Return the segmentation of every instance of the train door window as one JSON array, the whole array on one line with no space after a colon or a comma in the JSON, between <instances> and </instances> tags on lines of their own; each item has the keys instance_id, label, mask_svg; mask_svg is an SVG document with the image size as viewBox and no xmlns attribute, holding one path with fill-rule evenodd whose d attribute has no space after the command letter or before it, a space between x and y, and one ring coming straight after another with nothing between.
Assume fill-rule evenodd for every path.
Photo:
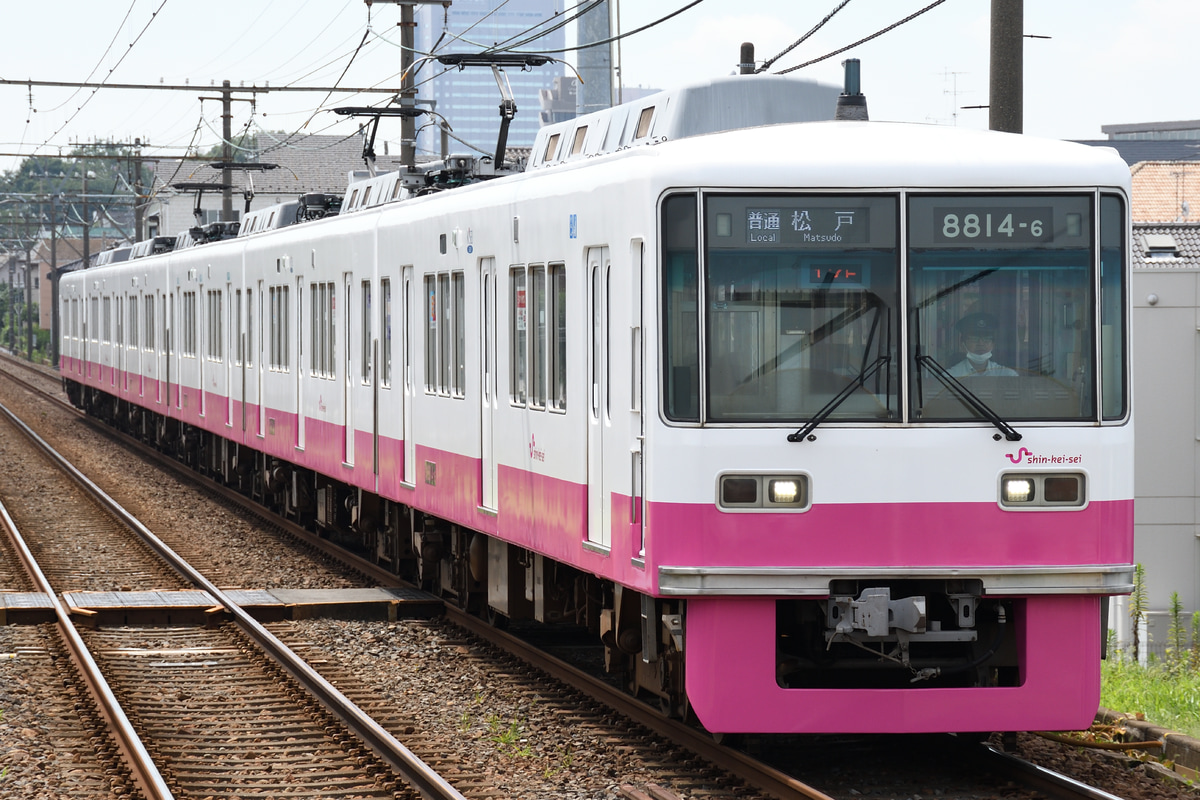
<instances>
[{"instance_id":1,"label":"train door window","mask_svg":"<svg viewBox=\"0 0 1200 800\"><path fill-rule=\"evenodd\" d=\"M465 364L466 352L466 346L465 281L465 274L461 272L453 272L451 276L452 302L452 317L454 325L454 364L452 394L457 397L463 397L465 393L466 368Z\"/></svg>"},{"instance_id":2,"label":"train door window","mask_svg":"<svg viewBox=\"0 0 1200 800\"><path fill-rule=\"evenodd\" d=\"M524 405L527 399L527 302L526 275L524 267L517 267L510 270L510 397L513 404Z\"/></svg>"},{"instance_id":3,"label":"train door window","mask_svg":"<svg viewBox=\"0 0 1200 800\"><path fill-rule=\"evenodd\" d=\"M698 238L697 199L693 193L670 196L662 204L662 278L664 331L663 336L663 357L664 415L674 421L699 422Z\"/></svg>"},{"instance_id":4,"label":"train door window","mask_svg":"<svg viewBox=\"0 0 1200 800\"><path fill-rule=\"evenodd\" d=\"M103 298L103 321L102 334L103 342L107 344L111 342L111 332L112 326L111 322L112 314L112 298L107 296Z\"/></svg>"},{"instance_id":5,"label":"train door window","mask_svg":"<svg viewBox=\"0 0 1200 800\"><path fill-rule=\"evenodd\" d=\"M222 356L221 344L223 340L223 316L222 309L223 303L222 292L218 290L210 290L207 294L208 305L207 324L207 357L213 361L222 361Z\"/></svg>"},{"instance_id":6,"label":"train door window","mask_svg":"<svg viewBox=\"0 0 1200 800\"><path fill-rule=\"evenodd\" d=\"M530 346L531 356L530 362L529 395L530 406L534 408L544 408L546 404L547 347L546 342L546 314L547 310L545 269L541 266L531 266L528 273L529 277L530 301L532 316L529 327L531 336Z\"/></svg>"},{"instance_id":7,"label":"train door window","mask_svg":"<svg viewBox=\"0 0 1200 800\"><path fill-rule=\"evenodd\" d=\"M436 275L425 275L423 281L424 291L426 300L425 309L426 326L425 349L425 385L426 391L431 393L436 392L437 386L438 365L437 358L438 326L438 317L436 283Z\"/></svg>"},{"instance_id":8,"label":"train door window","mask_svg":"<svg viewBox=\"0 0 1200 800\"><path fill-rule=\"evenodd\" d=\"M234 355L234 364L241 367L244 363L244 354L245 346L243 334L243 291L240 289L236 289L234 295L234 303L232 311L234 319L233 323L235 339L233 347Z\"/></svg>"},{"instance_id":9,"label":"train door window","mask_svg":"<svg viewBox=\"0 0 1200 800\"><path fill-rule=\"evenodd\" d=\"M372 327L373 320L371 301L371 281L361 281L362 302L361 319L362 334L360 359L361 363L361 381L365 384L370 383L371 375Z\"/></svg>"},{"instance_id":10,"label":"train door window","mask_svg":"<svg viewBox=\"0 0 1200 800\"><path fill-rule=\"evenodd\" d=\"M550 402L553 409L561 411L566 409L567 393L566 300L566 270L564 264L553 264L548 267L550 284L548 296L552 326L549 332L550 360Z\"/></svg>"},{"instance_id":11,"label":"train door window","mask_svg":"<svg viewBox=\"0 0 1200 800\"><path fill-rule=\"evenodd\" d=\"M253 364L255 351L253 335L254 329L254 316L253 293L252 289L246 288L245 339L242 345L244 361L248 367Z\"/></svg>"},{"instance_id":12,"label":"train door window","mask_svg":"<svg viewBox=\"0 0 1200 800\"><path fill-rule=\"evenodd\" d=\"M1096 336L1094 274L1094 195L993 195L912 195L908 203L910 314L914 327L910 338L912 416L932 420L978 420L981 414L964 400L963 386L996 415L1006 421L1037 419L1096 419L1094 357Z\"/></svg>"},{"instance_id":13,"label":"train door window","mask_svg":"<svg viewBox=\"0 0 1200 800\"><path fill-rule=\"evenodd\" d=\"M1101 302L1100 338L1103 418L1107 420L1120 420L1126 415L1128 392L1127 382L1128 368L1126 346L1125 296L1122 290L1126 267L1124 255L1125 221L1124 204L1121 198L1113 195L1103 195L1100 200L1100 280Z\"/></svg>"},{"instance_id":14,"label":"train door window","mask_svg":"<svg viewBox=\"0 0 1200 800\"><path fill-rule=\"evenodd\" d=\"M440 392L449 394L451 383L451 375L453 367L453 332L456 321L453 313L452 300L450 289L450 274L442 273L437 277L438 305L441 324L439 330L438 360L439 364L438 377L438 387Z\"/></svg>"},{"instance_id":15,"label":"train door window","mask_svg":"<svg viewBox=\"0 0 1200 800\"><path fill-rule=\"evenodd\" d=\"M382 278L381 283L380 321L381 333L381 349L379 371L380 384L385 387L391 386L392 336L391 299L391 282L389 278Z\"/></svg>"}]
</instances>

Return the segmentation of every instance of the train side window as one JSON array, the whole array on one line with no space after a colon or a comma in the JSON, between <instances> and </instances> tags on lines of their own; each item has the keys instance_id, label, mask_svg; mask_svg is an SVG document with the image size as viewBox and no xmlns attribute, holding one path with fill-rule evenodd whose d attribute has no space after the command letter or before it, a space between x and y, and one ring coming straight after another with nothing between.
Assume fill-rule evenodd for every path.
<instances>
[{"instance_id":1,"label":"train side window","mask_svg":"<svg viewBox=\"0 0 1200 800\"><path fill-rule=\"evenodd\" d=\"M698 256L697 199L691 194L669 196L662 205L663 274L662 279L664 332L663 343L663 358L664 414L670 420L699 422L699 338L697 298L698 294Z\"/></svg>"},{"instance_id":2,"label":"train side window","mask_svg":"<svg viewBox=\"0 0 1200 800\"><path fill-rule=\"evenodd\" d=\"M531 363L529 386L530 406L534 408L544 408L546 403L546 362L547 358L546 335L546 291L545 268L539 265L529 267L530 298L532 309L532 323L529 327L532 332L532 338L530 343Z\"/></svg>"},{"instance_id":3,"label":"train side window","mask_svg":"<svg viewBox=\"0 0 1200 800\"><path fill-rule=\"evenodd\" d=\"M1119 420L1125 416L1128 400L1128 365L1126 347L1125 297L1122 290L1125 271L1125 217L1123 199L1114 195L1102 195L1100 202L1100 281L1101 303L1100 340L1103 420Z\"/></svg>"},{"instance_id":4,"label":"train side window","mask_svg":"<svg viewBox=\"0 0 1200 800\"><path fill-rule=\"evenodd\" d=\"M655 108L653 105L645 108L640 112L635 133L635 139L640 139L649 135Z\"/></svg>"},{"instance_id":5,"label":"train side window","mask_svg":"<svg viewBox=\"0 0 1200 800\"><path fill-rule=\"evenodd\" d=\"M196 326L197 322L196 315L196 291L184 292L183 313L183 333L182 354L193 357L196 355Z\"/></svg>"},{"instance_id":6,"label":"train side window","mask_svg":"<svg viewBox=\"0 0 1200 800\"><path fill-rule=\"evenodd\" d=\"M554 325L550 331L550 400L552 408L560 411L566 409L567 395L566 299L566 270L564 264L553 264L548 267L550 284L548 297L550 306L549 313Z\"/></svg>"},{"instance_id":7,"label":"train side window","mask_svg":"<svg viewBox=\"0 0 1200 800\"><path fill-rule=\"evenodd\" d=\"M143 345L146 350L152 351L155 346L155 298L151 295L147 295L144 299L145 316L144 335L144 341Z\"/></svg>"},{"instance_id":8,"label":"train side window","mask_svg":"<svg viewBox=\"0 0 1200 800\"><path fill-rule=\"evenodd\" d=\"M211 361L222 361L221 345L223 329L222 328L223 319L222 312L222 292L218 290L209 290L208 297L207 356Z\"/></svg>"},{"instance_id":9,"label":"train side window","mask_svg":"<svg viewBox=\"0 0 1200 800\"><path fill-rule=\"evenodd\" d=\"M131 296L128 300L129 323L128 328L128 343L130 347L137 347L139 341L138 336L138 304L136 296Z\"/></svg>"},{"instance_id":10,"label":"train side window","mask_svg":"<svg viewBox=\"0 0 1200 800\"><path fill-rule=\"evenodd\" d=\"M438 276L438 307L440 318L438 356L439 354L438 388L441 393L445 394L451 391L451 377L453 361L453 331L456 320L454 316L450 288L450 277L448 273L443 273Z\"/></svg>"},{"instance_id":11,"label":"train side window","mask_svg":"<svg viewBox=\"0 0 1200 800\"><path fill-rule=\"evenodd\" d=\"M311 332L310 371L315 376L333 380L336 374L334 353L336 343L335 332L335 284L330 282L311 283Z\"/></svg>"},{"instance_id":12,"label":"train side window","mask_svg":"<svg viewBox=\"0 0 1200 800\"><path fill-rule=\"evenodd\" d=\"M585 125L578 128L575 132L571 149L571 155L575 155L582 152L589 126Z\"/></svg>"},{"instance_id":13,"label":"train side window","mask_svg":"<svg viewBox=\"0 0 1200 800\"><path fill-rule=\"evenodd\" d=\"M452 394L457 397L463 397L465 393L465 378L466 374L465 359L466 345L465 318L465 275L462 271L451 273L452 299L452 318L454 326L454 366Z\"/></svg>"},{"instance_id":14,"label":"train side window","mask_svg":"<svg viewBox=\"0 0 1200 800\"><path fill-rule=\"evenodd\" d=\"M270 320L269 365L272 370L279 371L286 371L290 369L289 358L290 330L288 324L290 306L288 301L289 287L285 285L269 287L270 301Z\"/></svg>"},{"instance_id":15,"label":"train side window","mask_svg":"<svg viewBox=\"0 0 1200 800\"><path fill-rule=\"evenodd\" d=\"M517 267L510 271L510 397L513 404L524 405L526 401L527 373L527 313L526 276L524 267Z\"/></svg>"},{"instance_id":16,"label":"train side window","mask_svg":"<svg viewBox=\"0 0 1200 800\"><path fill-rule=\"evenodd\" d=\"M543 155L543 162L549 162L553 160L557 151L558 144L561 136L559 133L555 133L550 136Z\"/></svg>"},{"instance_id":17,"label":"train side window","mask_svg":"<svg viewBox=\"0 0 1200 800\"><path fill-rule=\"evenodd\" d=\"M383 387L391 386L391 369L392 331L391 308L391 282L389 278L382 278L381 283L381 301L380 306L381 322L381 349L379 370L380 374L380 382Z\"/></svg>"},{"instance_id":18,"label":"train side window","mask_svg":"<svg viewBox=\"0 0 1200 800\"><path fill-rule=\"evenodd\" d=\"M112 298L107 296L103 298L103 325L102 334L103 342L107 344L111 342L111 335L112 325L111 321L112 313Z\"/></svg>"},{"instance_id":19,"label":"train side window","mask_svg":"<svg viewBox=\"0 0 1200 800\"><path fill-rule=\"evenodd\" d=\"M246 297L245 332L244 343L238 345L243 350L243 359L246 365L251 366L254 360L253 333L254 306L252 300L253 289L246 288Z\"/></svg>"},{"instance_id":20,"label":"train side window","mask_svg":"<svg viewBox=\"0 0 1200 800\"><path fill-rule=\"evenodd\" d=\"M436 392L437 384L437 332L436 275L425 275L423 281L426 300L425 310L426 326L425 357L425 388L428 393Z\"/></svg>"}]
</instances>

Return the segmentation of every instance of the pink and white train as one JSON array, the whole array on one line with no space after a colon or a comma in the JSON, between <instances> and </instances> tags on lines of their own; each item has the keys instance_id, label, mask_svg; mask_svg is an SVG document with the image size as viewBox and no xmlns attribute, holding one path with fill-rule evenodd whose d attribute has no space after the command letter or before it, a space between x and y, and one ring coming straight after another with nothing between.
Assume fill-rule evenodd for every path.
<instances>
[{"instance_id":1,"label":"pink and white train","mask_svg":"<svg viewBox=\"0 0 1200 800\"><path fill-rule=\"evenodd\" d=\"M75 272L61 279L62 376L76 404L175 453L182 459L486 617L586 624L604 641L609 667L676 715L691 712L712 732L901 732L1086 728L1097 708L1107 599L1132 588L1133 456L1129 352L1129 169L1113 152L1068 143L946 127L815 120L811 85L780 78L737 76L652 97L543 129L524 172L472 181L485 162L465 156L350 187L341 214L283 227L256 223L245 235Z\"/></svg>"}]
</instances>

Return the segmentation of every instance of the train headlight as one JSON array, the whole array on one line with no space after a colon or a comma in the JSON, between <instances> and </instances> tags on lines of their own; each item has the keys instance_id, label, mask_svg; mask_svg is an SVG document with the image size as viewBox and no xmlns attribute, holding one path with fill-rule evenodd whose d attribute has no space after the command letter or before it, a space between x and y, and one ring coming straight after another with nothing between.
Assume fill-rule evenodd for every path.
<instances>
[{"instance_id":1,"label":"train headlight","mask_svg":"<svg viewBox=\"0 0 1200 800\"><path fill-rule=\"evenodd\" d=\"M1028 478L1008 476L1002 480L1002 499L1005 504L1027 503L1034 501L1034 481Z\"/></svg>"},{"instance_id":2,"label":"train headlight","mask_svg":"<svg viewBox=\"0 0 1200 800\"><path fill-rule=\"evenodd\" d=\"M1006 508L1017 509L1082 508L1087 502L1085 476L1081 473L1005 473L1000 477L1000 505Z\"/></svg>"},{"instance_id":3,"label":"train headlight","mask_svg":"<svg viewBox=\"0 0 1200 800\"><path fill-rule=\"evenodd\" d=\"M769 498L772 503L779 504L791 504L795 502L799 496L800 487L799 482L795 479L771 479L769 482Z\"/></svg>"},{"instance_id":4,"label":"train headlight","mask_svg":"<svg viewBox=\"0 0 1200 800\"><path fill-rule=\"evenodd\" d=\"M728 510L763 510L806 509L810 503L809 477L805 475L760 475L729 474L720 476L718 484L718 506Z\"/></svg>"}]
</instances>

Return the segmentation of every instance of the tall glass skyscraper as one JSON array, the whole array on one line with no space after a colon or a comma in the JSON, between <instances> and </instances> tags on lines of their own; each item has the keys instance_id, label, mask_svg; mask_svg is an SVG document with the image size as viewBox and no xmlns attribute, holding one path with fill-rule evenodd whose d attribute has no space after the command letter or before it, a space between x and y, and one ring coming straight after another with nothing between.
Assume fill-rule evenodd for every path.
<instances>
[{"instance_id":1,"label":"tall glass skyscraper","mask_svg":"<svg viewBox=\"0 0 1200 800\"><path fill-rule=\"evenodd\" d=\"M503 4L495 0L454 0L446 14L440 5L421 5L416 8L415 46L419 54L437 53L478 53L489 47L511 47L519 51L558 50L565 46L565 26L527 43L525 39L562 21L563 0L510 0ZM436 112L448 120L454 134L488 154L494 152L499 129L501 96L491 69L482 66L446 71L446 67L435 61L426 63L417 76L418 100L436 100ZM509 147L531 147L539 126L539 90L552 88L555 78L565 74L562 63L549 63L526 72L516 68L505 68L518 111L508 130ZM429 125L418 135L418 158L441 154L440 131ZM462 152L469 149L451 139L450 152Z\"/></svg>"}]
</instances>

